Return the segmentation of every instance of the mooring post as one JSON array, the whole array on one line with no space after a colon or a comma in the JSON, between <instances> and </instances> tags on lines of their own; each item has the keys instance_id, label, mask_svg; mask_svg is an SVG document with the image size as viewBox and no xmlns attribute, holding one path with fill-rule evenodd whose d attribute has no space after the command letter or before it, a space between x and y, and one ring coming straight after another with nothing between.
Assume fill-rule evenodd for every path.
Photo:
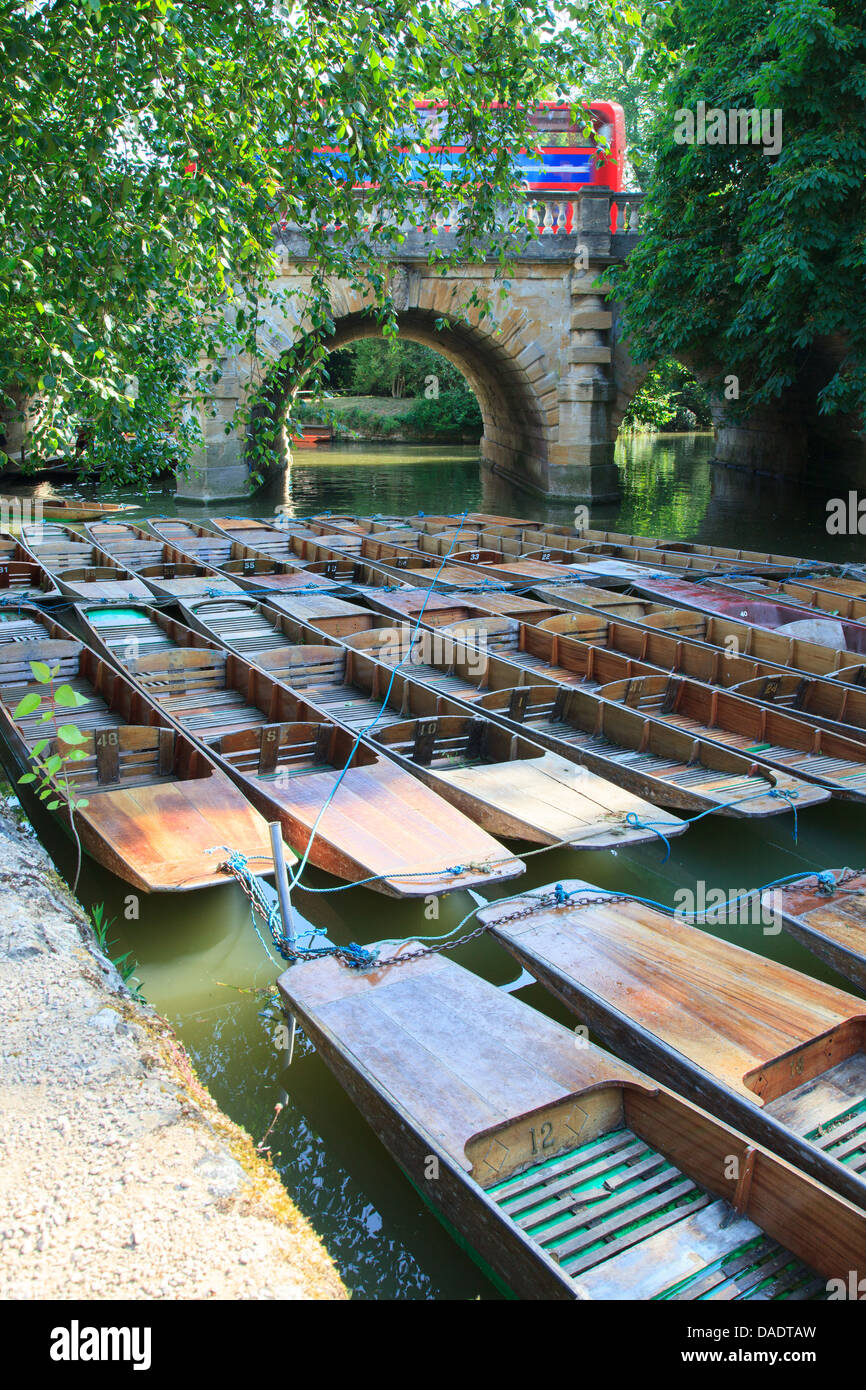
<instances>
[{"instance_id":1,"label":"mooring post","mask_svg":"<svg viewBox=\"0 0 866 1390\"><path fill-rule=\"evenodd\" d=\"M269 823L269 830L276 884L285 941L290 946L295 945L296 938L286 865L284 855L281 823L278 821ZM296 1020L293 1014L289 1014L290 1025L287 1049L287 1066L292 1063L296 1029Z\"/></svg>"}]
</instances>

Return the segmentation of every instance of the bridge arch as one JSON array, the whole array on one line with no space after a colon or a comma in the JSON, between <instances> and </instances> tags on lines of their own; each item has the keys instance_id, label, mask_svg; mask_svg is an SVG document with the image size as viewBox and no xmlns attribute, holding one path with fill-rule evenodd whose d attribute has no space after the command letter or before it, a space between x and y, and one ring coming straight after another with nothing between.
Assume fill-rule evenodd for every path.
<instances>
[{"instance_id":1,"label":"bridge arch","mask_svg":"<svg viewBox=\"0 0 866 1390\"><path fill-rule=\"evenodd\" d=\"M528 484L540 485L548 468L548 445L556 430L555 405L541 401L530 373L520 358L525 345L518 330L505 335L500 327L476 314L474 321L454 310L446 314L440 307L417 305L397 311L397 326L402 337L433 349L456 366L477 398L484 431L479 445L483 464L491 471L524 478ZM283 423L288 400L303 387L305 376L285 367L284 357L289 344L297 346L299 338L285 340L282 352L275 356L267 388L270 415L269 422L281 459L286 462L291 454ZM335 329L324 345L329 353L361 339L382 337L381 326L363 305L335 305Z\"/></svg>"}]
</instances>

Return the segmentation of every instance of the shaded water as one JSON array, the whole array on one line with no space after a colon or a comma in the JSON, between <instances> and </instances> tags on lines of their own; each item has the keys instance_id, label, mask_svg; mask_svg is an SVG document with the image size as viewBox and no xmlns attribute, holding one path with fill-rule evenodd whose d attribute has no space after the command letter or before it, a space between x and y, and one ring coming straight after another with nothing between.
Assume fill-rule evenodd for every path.
<instances>
[{"instance_id":1,"label":"shaded water","mask_svg":"<svg viewBox=\"0 0 866 1390\"><path fill-rule=\"evenodd\" d=\"M234 884L206 894L134 901L125 885L87 862L78 892L87 906L104 902L119 950L133 950L145 996L175 1024L205 1083L228 1113L258 1139L268 1130L278 1100L286 1103L270 1138L274 1160L299 1208L319 1231L354 1295L369 1298L489 1298L498 1296L479 1271L448 1237L368 1129L310 1046L300 1038L290 1070L274 1044L281 1016L266 992L280 970L251 926L247 901ZM621 445L624 493L621 505L592 512L592 523L618 529L842 559L863 557L854 540L827 537L824 493L798 493L710 467L711 436L642 436ZM790 813L753 826L712 818L675 840L666 864L662 844L610 853L554 851L529 860L529 871L514 887L530 887L566 877L583 877L616 891L629 890L671 904L678 886L742 890L793 872L865 862L866 809L833 803L800 815L796 843ZM481 477L473 448L347 446L303 455L277 496L213 510L259 516L281 503L297 516L321 510L402 513L480 509L559 520L569 511ZM473 906L465 893L441 899L438 921L425 920L424 902L400 903L359 888L328 895L297 892L297 908L340 943L447 931ZM765 935L759 926L714 928L726 938L840 984L837 978L784 935ZM499 984L518 975L505 952L483 938L457 950L456 959ZM209 514L205 506L177 506L170 490L140 498L142 516L177 511L190 518ZM65 872L70 868L70 849L42 819L37 826ZM556 1017L567 1018L542 989L533 985L521 997ZM327 876L307 869L304 880L311 888L328 886Z\"/></svg>"}]
</instances>

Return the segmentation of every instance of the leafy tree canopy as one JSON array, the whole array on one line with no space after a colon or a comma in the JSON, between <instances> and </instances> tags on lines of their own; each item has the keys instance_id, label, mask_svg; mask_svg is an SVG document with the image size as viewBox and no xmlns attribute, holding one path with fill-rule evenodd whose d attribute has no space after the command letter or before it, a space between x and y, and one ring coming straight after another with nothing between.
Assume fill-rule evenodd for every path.
<instances>
[{"instance_id":1,"label":"leafy tree canopy","mask_svg":"<svg viewBox=\"0 0 866 1390\"><path fill-rule=\"evenodd\" d=\"M842 345L834 365L827 368L819 399L820 410L866 412L866 61L866 15L859 0L729 0L681 0L669 41L682 60L662 90L652 138L655 166L643 214L643 235L627 265L613 274L618 295L624 299L632 349L644 360L672 355L687 358L720 392L729 374L738 377L740 410L776 400L792 387L822 338ZM782 145L774 156L751 144L677 143L678 111L696 111L699 100L721 110L758 108L782 113Z\"/></svg>"},{"instance_id":2,"label":"leafy tree canopy","mask_svg":"<svg viewBox=\"0 0 866 1390\"><path fill-rule=\"evenodd\" d=\"M261 299L275 275L274 229L277 218L306 230L315 271L300 310L316 341L330 329L327 280L338 275L369 291L388 325L384 249L399 242L416 194L408 184L399 139L415 96L446 95L449 103L443 141L468 140L466 216L454 255L463 256L479 236L505 248L500 208L514 195L508 150L524 138L522 108L544 91L582 75L606 50L611 33L637 44L640 12L611 0L589 7L575 0L555 15L544 0L285 0L40 0L31 4L0 0L0 412L31 402L31 461L67 451L83 421L96 457L139 475L189 448L196 428L182 409L205 392L209 365L230 349L258 356ZM362 196L340 181L313 151L328 146L345 150ZM454 203L454 191L432 177L426 196L433 209ZM113 450L118 439L130 434L150 441L138 454Z\"/></svg>"}]
</instances>

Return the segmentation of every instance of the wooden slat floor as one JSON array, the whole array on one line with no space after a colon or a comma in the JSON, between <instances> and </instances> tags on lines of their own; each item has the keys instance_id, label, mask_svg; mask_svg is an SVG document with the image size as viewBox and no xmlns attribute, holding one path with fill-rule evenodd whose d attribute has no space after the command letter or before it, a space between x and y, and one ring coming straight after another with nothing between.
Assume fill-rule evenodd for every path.
<instances>
[{"instance_id":1,"label":"wooden slat floor","mask_svg":"<svg viewBox=\"0 0 866 1390\"><path fill-rule=\"evenodd\" d=\"M630 1250L633 1263L637 1248L661 1233L693 1221L696 1214L712 1205L731 1213L629 1129L620 1128L486 1190L500 1208L576 1281ZM826 1284L778 1244L751 1227L745 1242L738 1227L733 1238L737 1243L671 1286L664 1285L664 1267L656 1265L657 1298L698 1300L813 1297L825 1289Z\"/></svg>"}]
</instances>

